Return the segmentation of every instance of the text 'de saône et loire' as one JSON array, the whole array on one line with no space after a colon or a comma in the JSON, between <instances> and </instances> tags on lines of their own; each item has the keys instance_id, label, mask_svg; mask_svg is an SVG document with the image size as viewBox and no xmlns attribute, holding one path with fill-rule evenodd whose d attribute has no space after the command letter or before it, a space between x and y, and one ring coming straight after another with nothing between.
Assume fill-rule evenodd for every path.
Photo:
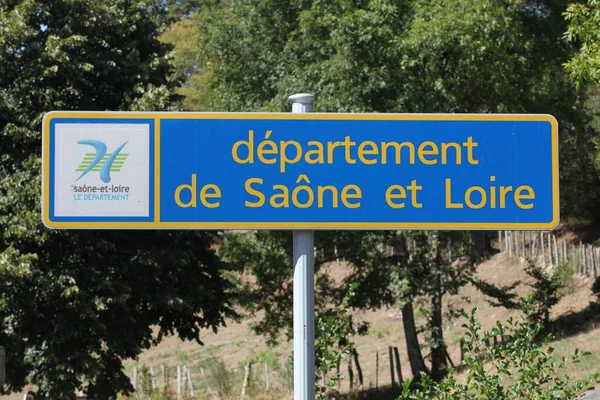
<instances>
[{"instance_id":1,"label":"text 'de sa\u00f4ne et loire'","mask_svg":"<svg viewBox=\"0 0 600 400\"><path fill-rule=\"evenodd\" d=\"M372 165L382 164L409 165L421 164L425 166L440 165L479 165L478 153L481 149L479 143L471 136L460 142L436 142L425 140L417 143L408 141L353 141L350 135L344 137L344 141L323 141L311 140L304 143L293 140L276 140L274 131L266 131L261 137L249 129L246 139L235 142L231 148L231 156L234 162L241 165L260 163L270 165L283 175L290 165L301 163L309 165L355 164ZM305 208L342 207L350 209L360 208L363 192L357 184L339 185L311 185L309 174L298 174L294 186L266 181L260 177L249 177L244 182L247 198L243 200L246 208L259 208L268 205L274 208ZM444 180L445 209L503 209L512 204L521 209L534 209L536 196L533 188L528 185L503 185L491 174L485 186L471 186L460 193L454 191L451 177ZM212 183L198 183L196 174L192 173L188 181L177 186L174 195L175 204L183 208L197 207L216 208L220 207L222 195L219 185ZM395 209L410 208L424 208L419 194L423 191L423 183L411 178L406 184L391 183L382 193L382 205Z\"/></svg>"}]
</instances>

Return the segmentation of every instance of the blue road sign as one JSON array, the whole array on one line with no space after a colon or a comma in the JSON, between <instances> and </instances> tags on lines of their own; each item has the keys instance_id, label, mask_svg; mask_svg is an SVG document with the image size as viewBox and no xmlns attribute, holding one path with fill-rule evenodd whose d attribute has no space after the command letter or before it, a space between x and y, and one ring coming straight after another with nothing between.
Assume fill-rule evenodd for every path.
<instances>
[{"instance_id":1,"label":"blue road sign","mask_svg":"<svg viewBox=\"0 0 600 400\"><path fill-rule=\"evenodd\" d=\"M113 112L58 112L46 114L43 126L43 221L50 228L281 229L550 229L559 223L558 125L551 115L452 114L139 113Z\"/></svg>"}]
</instances>

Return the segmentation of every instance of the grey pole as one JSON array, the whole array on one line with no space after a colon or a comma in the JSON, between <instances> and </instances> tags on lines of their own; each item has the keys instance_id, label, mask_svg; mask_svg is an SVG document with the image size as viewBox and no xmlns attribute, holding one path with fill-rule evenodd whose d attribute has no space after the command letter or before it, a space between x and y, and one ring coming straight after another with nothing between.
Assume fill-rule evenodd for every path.
<instances>
[{"instance_id":1,"label":"grey pole","mask_svg":"<svg viewBox=\"0 0 600 400\"><path fill-rule=\"evenodd\" d=\"M310 230L293 230L293 248L294 270L293 284L294 352L294 400L314 400L315 394L314 309L314 232ZM316 97L312 94L301 93L292 95L288 98L292 103L292 113L309 113L313 111L313 103Z\"/></svg>"}]
</instances>

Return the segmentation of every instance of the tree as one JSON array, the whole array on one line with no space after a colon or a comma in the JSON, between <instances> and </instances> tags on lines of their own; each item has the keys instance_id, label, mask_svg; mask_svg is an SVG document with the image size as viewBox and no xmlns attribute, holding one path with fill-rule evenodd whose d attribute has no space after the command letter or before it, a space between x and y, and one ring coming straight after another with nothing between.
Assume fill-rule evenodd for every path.
<instances>
[{"instance_id":1,"label":"tree","mask_svg":"<svg viewBox=\"0 0 600 400\"><path fill-rule=\"evenodd\" d=\"M600 154L598 150L598 137L600 125L600 91L599 87L600 81L600 9L597 0L590 0L586 2L571 3L563 14L568 22L568 26L564 36L567 40L576 46L576 50L570 59L564 64L572 81L579 87L589 88L588 108L595 118L591 125L595 129L596 139L595 147L596 151L595 161L597 168L600 163Z\"/></svg>"},{"instance_id":2,"label":"tree","mask_svg":"<svg viewBox=\"0 0 600 400\"><path fill-rule=\"evenodd\" d=\"M41 119L49 110L167 110L177 98L172 92L179 82L173 76L167 46L156 40L160 32L155 19L156 8L148 1L36 0L0 0L0 185L0 322L0 341L7 349L7 391L23 388L27 377L39 387L39 398L64 399L74 398L76 389L84 386L90 398L101 399L115 398L117 392L129 392L132 387L122 368L122 359L135 357L166 334L176 333L183 339L200 341L200 328L217 328L232 311L228 303L231 286L223 274L222 265L210 247L217 239L216 234L202 232L182 233L142 231L60 231L43 228L40 215ZM159 336L153 336L152 326L159 326Z\"/></svg>"},{"instance_id":3,"label":"tree","mask_svg":"<svg viewBox=\"0 0 600 400\"><path fill-rule=\"evenodd\" d=\"M571 47L562 39L567 25L561 14L567 7L567 1L550 1L516 0L508 2L480 1L474 0L413 2L398 0L352 2L308 0L300 2L264 0L253 0L236 5L222 4L202 9L199 16L200 42L200 68L206 80L203 88L207 106L214 110L236 111L287 110L287 97L292 93L309 91L319 94L315 110L326 112L448 112L549 113L558 118L560 130L561 210L563 215L596 215L599 209L598 174L593 164L595 156L593 141L596 135L588 127L590 120L584 105L584 93L574 88L562 65L570 59ZM485 239L478 250L487 248Z\"/></svg>"},{"instance_id":4,"label":"tree","mask_svg":"<svg viewBox=\"0 0 600 400\"><path fill-rule=\"evenodd\" d=\"M345 288L356 282L362 283L356 289L349 305L355 309L376 309L384 307L396 307L402 310L402 325L406 341L407 352L413 375L419 377L421 372L428 372L421 350L413 305L417 296L426 296L432 300L431 312L428 316L429 345L432 349L432 373L439 380L447 371L445 347L443 336L443 295L455 294L459 288L468 282L473 271L469 256L463 249L469 249L470 236L460 232L440 232L437 236L438 247L432 246L433 236L425 232L379 231L343 232L316 232L317 256L315 268L317 280L315 301L319 316L329 303L339 301L345 293ZM243 286L241 303L252 316L259 317L253 327L256 333L266 335L271 342L276 341L283 330L290 339L292 326L291 306L292 300L292 278L291 235L279 232L267 232L248 233L245 237L231 233L221 249L224 259L239 267L242 273L254 277ZM335 284L323 270L327 263L343 259L349 264L341 283ZM359 333L368 327L354 327L351 333ZM452 260L446 250L451 250Z\"/></svg>"},{"instance_id":5,"label":"tree","mask_svg":"<svg viewBox=\"0 0 600 400\"><path fill-rule=\"evenodd\" d=\"M558 358L554 354L554 348L550 346L553 336L543 334L541 324L531 322L531 307L526 307L524 313L515 319L511 318L504 323L497 321L496 327L488 332L484 332L476 319L476 308L469 315L462 313L467 321L463 326L465 331L463 339L465 355L462 365L468 368L463 380L458 380L451 370L447 380L438 383L425 376L419 383L417 388L412 389L412 378L405 382L399 400L456 399L465 400L486 398L495 399L555 399L566 400L576 398L592 383L598 380L599 373L576 381L564 373L568 365L581 362L582 358L591 355L576 348L571 356ZM487 346L491 338L500 336L511 338L508 342Z\"/></svg>"},{"instance_id":6,"label":"tree","mask_svg":"<svg viewBox=\"0 0 600 400\"><path fill-rule=\"evenodd\" d=\"M198 22L198 18L196 14L192 14L170 25L160 36L161 41L168 43L174 46L174 53L173 64L177 73L182 79L182 85L176 89L176 93L182 96L181 108L186 111L201 111L206 109L204 98L205 94L205 74L201 73L198 63L200 53L197 43L199 39L199 34L197 26Z\"/></svg>"},{"instance_id":7,"label":"tree","mask_svg":"<svg viewBox=\"0 0 600 400\"><path fill-rule=\"evenodd\" d=\"M564 37L571 42L578 42L580 46L579 51L564 65L572 78L579 86L585 83L600 84L600 8L597 0L588 0L587 3L570 3L564 15L569 24Z\"/></svg>"},{"instance_id":8,"label":"tree","mask_svg":"<svg viewBox=\"0 0 600 400\"><path fill-rule=\"evenodd\" d=\"M530 293L524 297L519 296L516 290L521 283L520 281L515 282L507 286L499 286L476 279L472 280L473 284L483 293L489 297L488 301L491 305L496 307L500 306L509 309L531 310L526 314L531 317L533 322L542 324L543 328L547 330L550 328L550 314L551 308L557 304L566 293L567 284L565 280L572 276L572 267L567 263L562 263L557 266L550 272L544 270L544 267L540 265L534 259L528 259L525 272L529 277L530 282L524 284L531 288Z\"/></svg>"},{"instance_id":9,"label":"tree","mask_svg":"<svg viewBox=\"0 0 600 400\"><path fill-rule=\"evenodd\" d=\"M166 10L166 15L164 16L168 25L187 18L205 4L209 4L214 3L214 1L190 0L157 0L158 6Z\"/></svg>"},{"instance_id":10,"label":"tree","mask_svg":"<svg viewBox=\"0 0 600 400\"><path fill-rule=\"evenodd\" d=\"M447 371L446 347L443 334L444 316L443 297L448 294L457 294L459 289L471 280L474 272L474 266L472 255L469 251L471 236L466 232L427 232L417 231L407 233L404 246L406 246L405 267L391 271L392 290L396 296L395 300L397 304L403 305L402 310L403 321L408 353L413 354L410 361L413 374L418 380L422 372L428 371L421 363L422 358L416 348L418 344L417 335L412 308L412 304L418 296L427 298L431 302L427 314L426 334L431 352L431 376L438 381L444 377ZM404 309L409 303L411 308Z\"/></svg>"},{"instance_id":11,"label":"tree","mask_svg":"<svg viewBox=\"0 0 600 400\"><path fill-rule=\"evenodd\" d=\"M558 119L560 128L561 207L563 215L599 215L598 171L594 166L594 133L589 129L590 118L584 107L584 93L573 86L562 64L569 59L571 49L562 38L566 24L561 14L568 3L554 0L513 0L502 2L491 0L437 0L418 2L403 0L315 0L293 1L253 0L237 4L212 6L200 12L200 70L206 80L204 97L209 108L228 111L289 111L287 97L292 93L310 91L319 95L314 109L321 112L551 113ZM354 302L357 307L376 307L402 299L391 284L390 266L401 271L407 300L403 305L404 326L411 331L412 299L418 295L431 296L433 309L430 321L432 329L440 325L441 296L456 285L446 287L444 282L452 282L450 265L436 256L431 244L425 245L425 254L432 254L421 264L390 259L383 250L401 238L399 233L319 232L315 239L318 248L328 252L334 244L355 267L348 279L362 282ZM267 317L271 327L285 327L286 309L278 309L279 300L288 299L290 268L265 267L263 262L260 267L278 287L277 296L267 290L264 301L268 300ZM281 234L261 233L265 245L248 245L248 260L264 261L267 254L280 255L291 250L272 246L289 246L290 238L283 240ZM461 242L475 247L473 255L478 256L488 248L485 237L474 234L472 240L462 238ZM424 369L419 352L414 351L417 340L407 344L414 357L414 372ZM444 370L440 347L435 350L437 370ZM257 258L251 257L253 247L268 249ZM443 342L443 337L434 331L432 342ZM337 294L336 290L322 286L323 293Z\"/></svg>"}]
</instances>

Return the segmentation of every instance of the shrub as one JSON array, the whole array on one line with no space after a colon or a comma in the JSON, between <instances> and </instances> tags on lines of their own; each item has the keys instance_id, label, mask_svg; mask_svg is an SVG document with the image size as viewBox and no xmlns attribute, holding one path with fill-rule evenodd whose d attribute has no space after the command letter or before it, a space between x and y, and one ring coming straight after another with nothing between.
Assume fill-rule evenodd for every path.
<instances>
[{"instance_id":1,"label":"shrub","mask_svg":"<svg viewBox=\"0 0 600 400\"><path fill-rule=\"evenodd\" d=\"M572 399L587 386L591 378L571 383L569 377L560 375L561 370L565 369L568 363L578 363L581 357L589 354L576 349L572 358L564 357L558 361L552 357L553 348L547 345L553 339L552 335L544 335L541 322L534 322L537 311L532 305L531 295L524 303L524 314L515 320L510 318L505 325L498 321L496 327L489 332L483 332L476 320L476 307L470 315L463 313L468 322L462 326L466 329L464 337L464 347L465 357L462 365L467 369L465 383L459 383L451 369L446 380L438 383L424 374L414 389L410 379L405 383L399 400L454 399L474 400L485 399L503 400L514 399L540 399L565 400ZM509 339L486 349L484 344L497 335Z\"/></svg>"},{"instance_id":2,"label":"shrub","mask_svg":"<svg viewBox=\"0 0 600 400\"><path fill-rule=\"evenodd\" d=\"M316 371L316 376L317 384L315 388L317 399L322 400L327 399L327 390L333 388L338 381L343 378L341 376L329 377L323 386L319 382L319 378L321 374L327 375L346 357L350 357L352 350L354 347L354 342L348 340L353 328L349 305L359 284L354 282L348 288L344 298L340 301L334 301L334 308L316 318L315 329L316 337L315 341Z\"/></svg>"}]
</instances>

